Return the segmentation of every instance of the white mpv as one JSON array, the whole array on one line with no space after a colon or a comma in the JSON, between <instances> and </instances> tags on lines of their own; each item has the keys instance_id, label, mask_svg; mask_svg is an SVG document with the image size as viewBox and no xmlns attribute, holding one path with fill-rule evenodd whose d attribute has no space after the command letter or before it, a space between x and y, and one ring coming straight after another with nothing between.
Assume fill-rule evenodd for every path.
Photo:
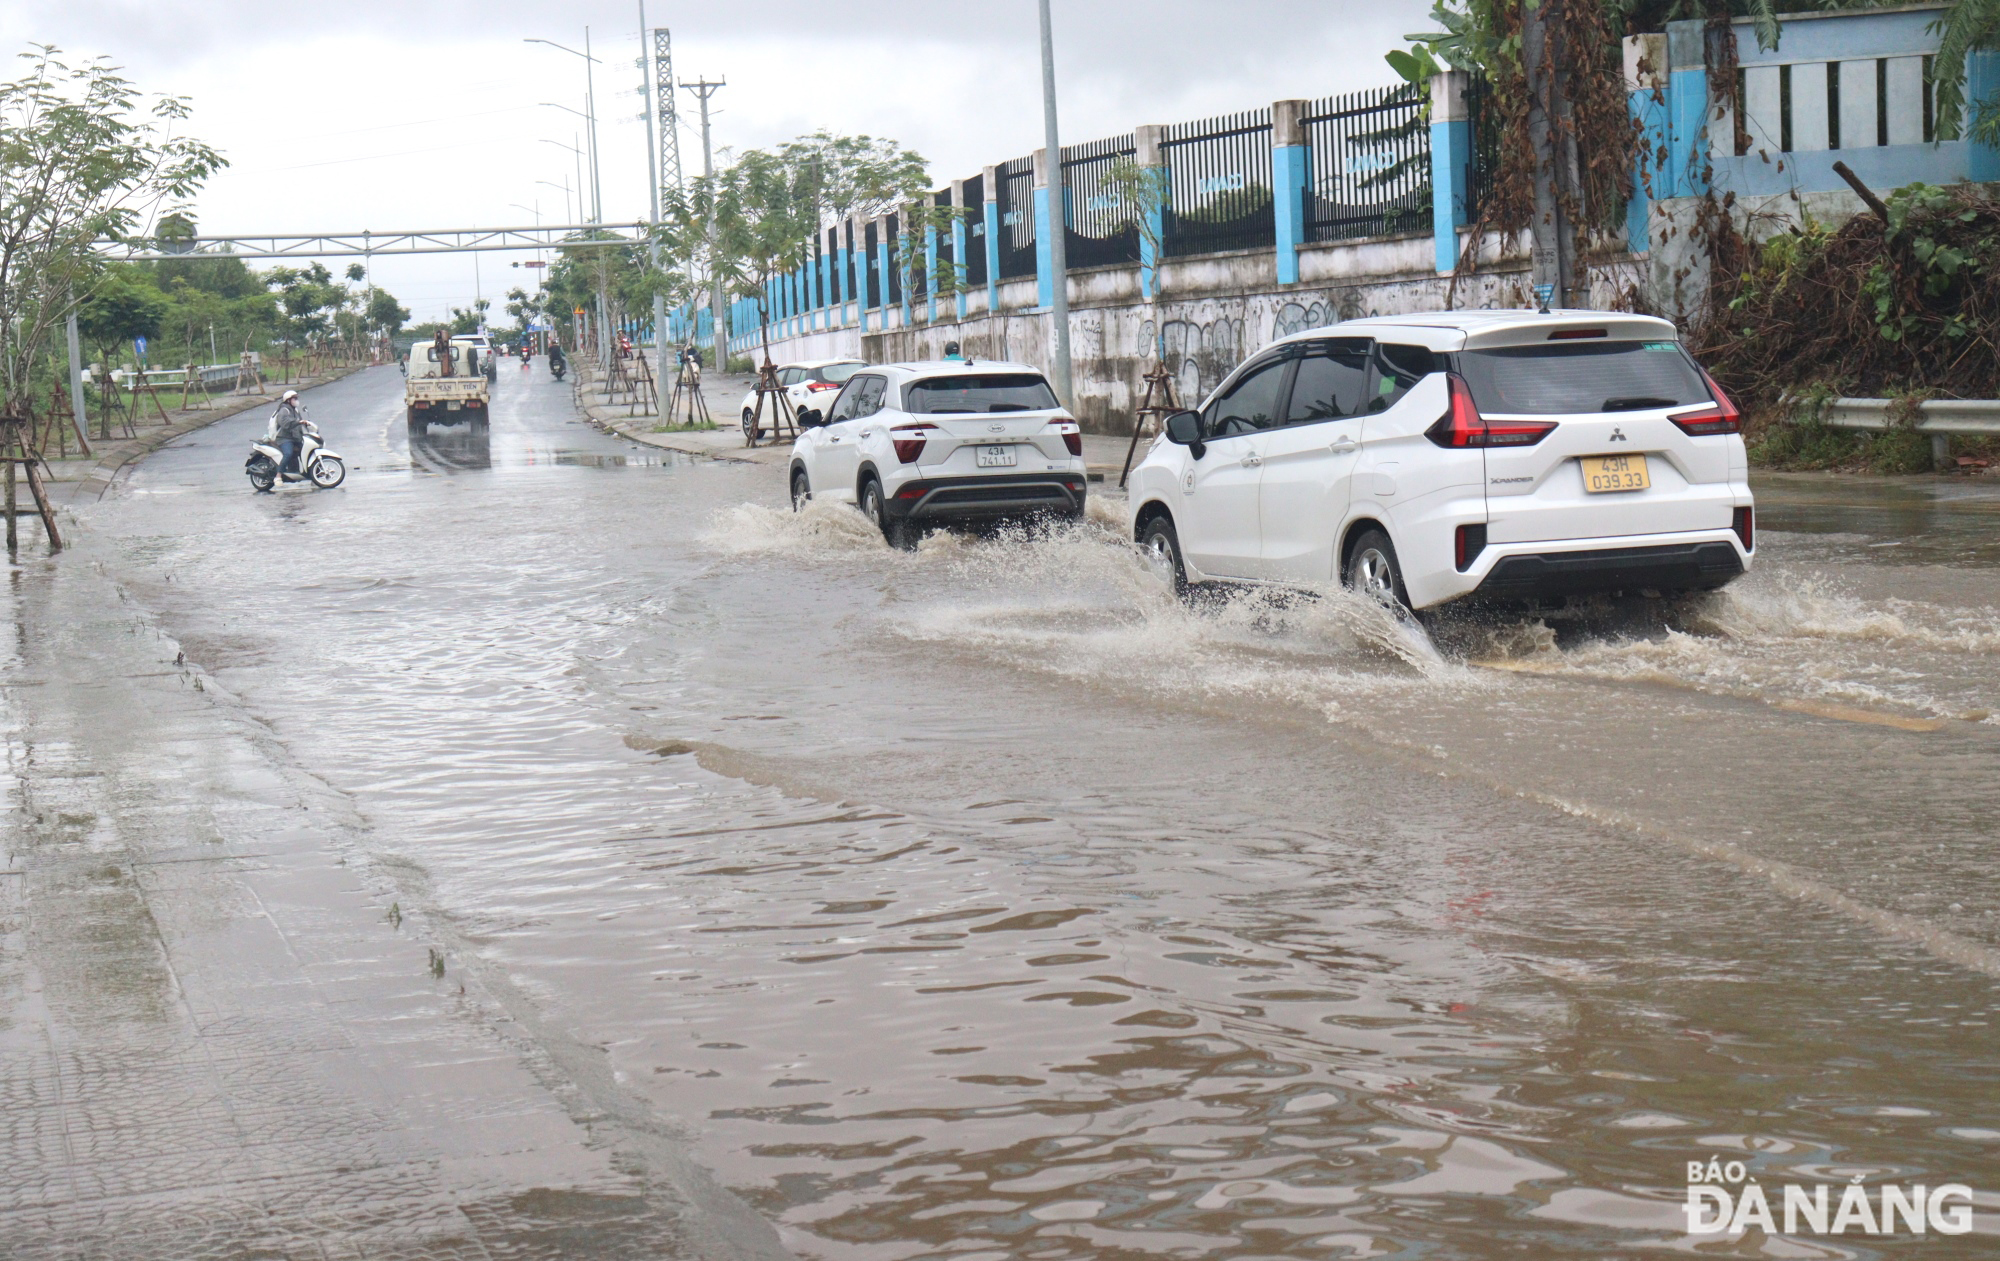
<instances>
[{"instance_id":1,"label":"white mpv","mask_svg":"<svg viewBox=\"0 0 2000 1261\"><path fill-rule=\"evenodd\" d=\"M1087 484L1080 429L1038 370L1014 363L953 361L891 364L864 368L849 378L823 419L809 413L793 451L790 479L794 510L815 498L855 503L895 546L912 546L928 524L1044 515L1073 520L1083 515Z\"/></svg>"},{"instance_id":2,"label":"white mpv","mask_svg":"<svg viewBox=\"0 0 2000 1261\"><path fill-rule=\"evenodd\" d=\"M1661 319L1603 311L1454 311L1363 319L1291 335L1264 348L1229 375L1199 410L1174 414L1131 478L1132 527L1157 572L1177 586L1213 580L1323 587L1337 580L1419 610L1469 596L1535 600L1614 592L1669 592L1717 588L1746 572L1754 547L1753 505L1738 412Z\"/></svg>"}]
</instances>

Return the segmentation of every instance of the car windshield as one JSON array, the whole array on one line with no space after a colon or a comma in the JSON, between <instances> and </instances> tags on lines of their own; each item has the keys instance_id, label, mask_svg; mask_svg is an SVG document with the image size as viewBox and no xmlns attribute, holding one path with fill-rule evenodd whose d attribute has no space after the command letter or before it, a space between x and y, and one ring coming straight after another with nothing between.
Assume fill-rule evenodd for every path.
<instances>
[{"instance_id":1,"label":"car windshield","mask_svg":"<svg viewBox=\"0 0 2000 1261\"><path fill-rule=\"evenodd\" d=\"M823 381L837 384L844 383L866 365L862 363L845 363L825 366L818 370L817 375Z\"/></svg>"},{"instance_id":2,"label":"car windshield","mask_svg":"<svg viewBox=\"0 0 2000 1261\"><path fill-rule=\"evenodd\" d=\"M916 381L904 387L905 411L912 414L988 413L1056 409L1059 403L1045 380L1037 373L955 375Z\"/></svg>"},{"instance_id":3,"label":"car windshield","mask_svg":"<svg viewBox=\"0 0 2000 1261\"><path fill-rule=\"evenodd\" d=\"M1525 415L1596 413L1672 407L1711 402L1711 394L1697 367L1676 340L1512 347L1462 352L1459 366L1481 413Z\"/></svg>"}]
</instances>

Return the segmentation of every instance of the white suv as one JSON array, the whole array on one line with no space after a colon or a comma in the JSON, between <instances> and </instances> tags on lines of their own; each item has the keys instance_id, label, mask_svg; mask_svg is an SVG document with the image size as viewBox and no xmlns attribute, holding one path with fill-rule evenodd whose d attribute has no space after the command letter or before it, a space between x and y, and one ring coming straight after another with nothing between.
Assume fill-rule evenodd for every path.
<instances>
[{"instance_id":1,"label":"white suv","mask_svg":"<svg viewBox=\"0 0 2000 1261\"><path fill-rule=\"evenodd\" d=\"M867 366L865 361L852 359L805 361L780 366L775 370L779 384L784 387L787 408L802 427L809 413L816 411L823 416L835 394L854 373ZM746 436L757 426L756 415L757 395L754 384L741 403L741 419ZM776 417L766 415L764 423L775 427ZM763 431L760 427L754 436L761 437Z\"/></svg>"},{"instance_id":2,"label":"white suv","mask_svg":"<svg viewBox=\"0 0 2000 1261\"><path fill-rule=\"evenodd\" d=\"M1133 530L1161 575L1177 585L1215 579L1314 587L1338 580L1418 610L1467 596L1538 599L1623 591L1677 591L1718 588L1747 570L1754 545L1753 505L1737 409L1678 342L1673 325L1657 318L1605 312L1454 311L1365 319L1295 334L1266 347L1231 374L1197 412L1176 413L1132 476Z\"/></svg>"},{"instance_id":3,"label":"white suv","mask_svg":"<svg viewBox=\"0 0 2000 1261\"><path fill-rule=\"evenodd\" d=\"M1087 481L1080 430L1039 371L1019 364L952 362L894 364L864 368L849 379L823 420L810 416L793 449L790 490L795 511L813 497L856 503L894 546L912 546L926 524L1049 514L1074 520L1084 512Z\"/></svg>"}]
</instances>

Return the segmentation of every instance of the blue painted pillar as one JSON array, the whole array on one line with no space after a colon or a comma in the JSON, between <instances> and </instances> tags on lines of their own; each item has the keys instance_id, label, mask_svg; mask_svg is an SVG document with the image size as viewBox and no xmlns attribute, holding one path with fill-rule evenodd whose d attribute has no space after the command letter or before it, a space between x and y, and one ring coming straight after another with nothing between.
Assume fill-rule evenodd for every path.
<instances>
[{"instance_id":1,"label":"blue painted pillar","mask_svg":"<svg viewBox=\"0 0 2000 1261\"><path fill-rule=\"evenodd\" d=\"M1306 100L1288 99L1272 103L1271 162L1273 186L1277 283L1284 285L1296 284L1299 279L1298 250L1305 242L1306 191L1308 182L1308 151L1303 123L1309 104Z\"/></svg>"},{"instance_id":2,"label":"blue painted pillar","mask_svg":"<svg viewBox=\"0 0 2000 1261\"><path fill-rule=\"evenodd\" d=\"M997 314L999 310L1000 229L997 195L998 191L998 168L993 165L983 168L981 219L983 230L983 250L986 261L986 283L989 314Z\"/></svg>"},{"instance_id":3,"label":"blue painted pillar","mask_svg":"<svg viewBox=\"0 0 2000 1261\"><path fill-rule=\"evenodd\" d=\"M1707 122L1709 91L1704 57L1705 21L1697 19L1667 23L1669 75L1668 91L1669 166L1665 183L1670 187L1659 196L1683 197L1703 195L1707 190L1708 147Z\"/></svg>"},{"instance_id":4,"label":"blue painted pillar","mask_svg":"<svg viewBox=\"0 0 2000 1261\"><path fill-rule=\"evenodd\" d=\"M901 326L907 328L912 326L912 283L913 275L909 257L910 235L899 232L899 239L895 242L894 255L894 264L897 268L900 299Z\"/></svg>"},{"instance_id":5,"label":"blue painted pillar","mask_svg":"<svg viewBox=\"0 0 2000 1261\"><path fill-rule=\"evenodd\" d=\"M831 309L833 298L833 275L834 255L830 252L825 252L822 245L822 252L819 257L817 282L818 286L817 303L821 313L819 323L821 328L832 328L834 321Z\"/></svg>"},{"instance_id":6,"label":"blue painted pillar","mask_svg":"<svg viewBox=\"0 0 2000 1261\"><path fill-rule=\"evenodd\" d=\"M1047 310L1053 305L1053 231L1051 213L1049 156L1046 149L1035 151L1032 196L1035 224L1037 285L1037 309Z\"/></svg>"},{"instance_id":7,"label":"blue painted pillar","mask_svg":"<svg viewBox=\"0 0 2000 1261\"><path fill-rule=\"evenodd\" d=\"M968 258L967 247L969 236L966 214L967 208L964 180L957 180L951 184L951 204L954 210L951 231L952 252L951 279L954 291L955 319L961 323L968 317L967 298L964 286Z\"/></svg>"},{"instance_id":8,"label":"blue painted pillar","mask_svg":"<svg viewBox=\"0 0 2000 1261\"><path fill-rule=\"evenodd\" d=\"M924 231L924 252L927 296L927 323L935 323L937 318L937 272L939 257L938 246L938 234L934 226L926 224Z\"/></svg>"},{"instance_id":9,"label":"blue painted pillar","mask_svg":"<svg viewBox=\"0 0 2000 1261\"><path fill-rule=\"evenodd\" d=\"M1965 92L1966 116L1961 132L1969 137L1967 179L1977 182L2000 182L2000 147L1970 138L1971 130L1978 117L1981 103L2000 109L2000 50L1974 50L1967 55Z\"/></svg>"},{"instance_id":10,"label":"blue painted pillar","mask_svg":"<svg viewBox=\"0 0 2000 1261\"><path fill-rule=\"evenodd\" d=\"M1465 97L1469 76L1464 71L1448 71L1432 77L1430 134L1432 161L1434 261L1437 272L1442 275L1456 271L1460 255L1459 232L1468 222L1470 178L1474 159L1474 142Z\"/></svg>"},{"instance_id":11,"label":"blue painted pillar","mask_svg":"<svg viewBox=\"0 0 2000 1261\"><path fill-rule=\"evenodd\" d=\"M1626 218L1628 250L1642 254L1650 249L1649 216L1651 199L1668 197L1667 153L1670 147L1669 105L1667 98L1667 39L1663 34L1629 36L1624 39L1624 72L1629 114L1635 125L1639 146Z\"/></svg>"},{"instance_id":12,"label":"blue painted pillar","mask_svg":"<svg viewBox=\"0 0 2000 1261\"><path fill-rule=\"evenodd\" d=\"M879 299L878 306L881 313L881 327L885 331L889 328L891 261L891 246L888 216L878 219L876 295Z\"/></svg>"},{"instance_id":13,"label":"blue painted pillar","mask_svg":"<svg viewBox=\"0 0 2000 1261\"><path fill-rule=\"evenodd\" d=\"M1166 129L1158 125L1141 125L1135 129L1135 163L1154 181L1161 205L1145 211L1146 227L1140 234L1139 280L1142 299L1151 300L1158 293L1158 241L1163 240L1166 200L1171 188L1171 174L1165 163L1162 145Z\"/></svg>"}]
</instances>

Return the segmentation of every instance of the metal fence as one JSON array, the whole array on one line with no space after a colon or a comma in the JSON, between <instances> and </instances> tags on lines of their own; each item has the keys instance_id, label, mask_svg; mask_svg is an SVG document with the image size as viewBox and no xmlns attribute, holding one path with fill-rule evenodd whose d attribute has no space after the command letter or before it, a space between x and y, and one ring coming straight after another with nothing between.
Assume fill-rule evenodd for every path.
<instances>
[{"instance_id":1,"label":"metal fence","mask_svg":"<svg viewBox=\"0 0 2000 1261\"><path fill-rule=\"evenodd\" d=\"M890 246L886 282L886 306L899 306L903 300L904 287L902 274L906 261L903 255L904 244L901 238L899 215L889 214L885 219L887 238Z\"/></svg>"},{"instance_id":2,"label":"metal fence","mask_svg":"<svg viewBox=\"0 0 2000 1261\"><path fill-rule=\"evenodd\" d=\"M1032 197L1033 158L1017 158L998 166L995 194L999 221L999 279L1004 280L1034 276L1036 272L1036 224Z\"/></svg>"},{"instance_id":3,"label":"metal fence","mask_svg":"<svg viewBox=\"0 0 2000 1261\"><path fill-rule=\"evenodd\" d=\"M1466 217L1468 222L1476 223L1491 201L1501 153L1501 121L1499 113L1493 106L1491 90L1483 75L1470 75L1464 98L1472 144L1472 159L1467 181Z\"/></svg>"},{"instance_id":4,"label":"metal fence","mask_svg":"<svg viewBox=\"0 0 2000 1261\"><path fill-rule=\"evenodd\" d=\"M984 287L987 282L987 259L985 241L985 224L983 210L984 187L983 174L966 179L963 184L965 204L969 208L966 218L966 241L967 257L963 261L962 283L968 288Z\"/></svg>"},{"instance_id":5,"label":"metal fence","mask_svg":"<svg viewBox=\"0 0 2000 1261\"><path fill-rule=\"evenodd\" d=\"M1137 263L1140 257L1140 239L1133 212L1115 187L1106 187L1105 177L1120 158L1132 159L1136 153L1134 135L1128 134L1075 146L1065 146L1062 167L1067 230L1065 240L1067 266L1072 269Z\"/></svg>"},{"instance_id":6,"label":"metal fence","mask_svg":"<svg viewBox=\"0 0 2000 1261\"><path fill-rule=\"evenodd\" d=\"M1168 127L1162 143L1162 158L1170 170L1170 203L1165 214L1163 253L1172 257L1236 250L1273 247L1276 239L1271 166L1271 110L1266 108Z\"/></svg>"},{"instance_id":7,"label":"metal fence","mask_svg":"<svg viewBox=\"0 0 2000 1261\"><path fill-rule=\"evenodd\" d=\"M961 282L954 251L954 237L947 218L935 232L936 250L936 275L926 278L925 292L934 295L947 295L957 292ZM949 211L952 205L951 191L947 189L936 193L932 200L933 208Z\"/></svg>"},{"instance_id":8,"label":"metal fence","mask_svg":"<svg viewBox=\"0 0 2000 1261\"><path fill-rule=\"evenodd\" d=\"M1426 92L1412 84L1314 100L1302 120L1309 154L1309 171L1304 215L1305 241L1320 242L1428 231L1432 220L1431 154Z\"/></svg>"}]
</instances>

